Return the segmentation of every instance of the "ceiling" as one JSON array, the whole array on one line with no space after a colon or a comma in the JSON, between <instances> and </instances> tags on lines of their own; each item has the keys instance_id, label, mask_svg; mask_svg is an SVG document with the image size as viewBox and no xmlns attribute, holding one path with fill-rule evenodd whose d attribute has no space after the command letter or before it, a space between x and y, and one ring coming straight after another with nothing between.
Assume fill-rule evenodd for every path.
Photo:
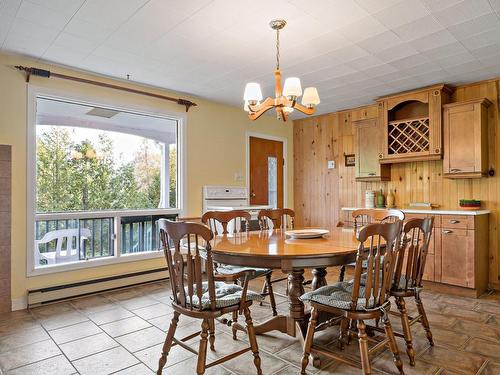
<instances>
[{"instance_id":1,"label":"ceiling","mask_svg":"<svg viewBox=\"0 0 500 375\"><path fill-rule=\"evenodd\" d=\"M285 18L289 24L281 33L281 68L284 76L299 76L303 86L317 86L321 99L317 112L324 113L369 103L378 96L441 82L456 84L500 76L500 0L196 0L0 0L0 50L28 55L38 59L124 79L128 73L133 81L179 91L242 107L242 96L245 83L252 80L261 83L265 97L273 94L273 70L275 66L275 34L267 25L272 18Z\"/></svg>"}]
</instances>

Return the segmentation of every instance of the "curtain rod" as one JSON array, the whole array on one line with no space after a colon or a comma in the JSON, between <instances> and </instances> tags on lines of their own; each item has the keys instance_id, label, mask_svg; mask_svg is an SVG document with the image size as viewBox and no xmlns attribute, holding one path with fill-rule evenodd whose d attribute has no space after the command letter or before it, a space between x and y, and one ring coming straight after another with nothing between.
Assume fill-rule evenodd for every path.
<instances>
[{"instance_id":1,"label":"curtain rod","mask_svg":"<svg viewBox=\"0 0 500 375\"><path fill-rule=\"evenodd\" d=\"M17 65L15 68L26 73L26 82L28 83L31 75L48 78L53 77L97 86L109 88L152 97L167 100L185 106L187 113L191 106L192 107L197 106L197 104L189 100L180 98L175 98L167 96L121 86L78 77L61 74L38 68L32 67L28 67Z\"/></svg>"}]
</instances>

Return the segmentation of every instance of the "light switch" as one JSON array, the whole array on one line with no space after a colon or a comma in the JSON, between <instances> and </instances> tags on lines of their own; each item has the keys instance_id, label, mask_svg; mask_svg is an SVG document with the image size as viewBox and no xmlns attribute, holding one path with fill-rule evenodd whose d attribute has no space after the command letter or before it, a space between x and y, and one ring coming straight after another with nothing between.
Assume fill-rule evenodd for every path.
<instances>
[{"instance_id":1,"label":"light switch","mask_svg":"<svg viewBox=\"0 0 500 375\"><path fill-rule=\"evenodd\" d=\"M335 167L335 161L333 160L329 160L327 164L328 169L334 169Z\"/></svg>"}]
</instances>

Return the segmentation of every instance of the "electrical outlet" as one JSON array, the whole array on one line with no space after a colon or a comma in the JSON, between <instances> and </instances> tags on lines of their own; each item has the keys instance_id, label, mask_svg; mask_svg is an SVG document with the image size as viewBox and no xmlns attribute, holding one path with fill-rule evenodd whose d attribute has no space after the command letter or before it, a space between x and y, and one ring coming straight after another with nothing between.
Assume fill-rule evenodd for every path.
<instances>
[{"instance_id":1,"label":"electrical outlet","mask_svg":"<svg viewBox=\"0 0 500 375\"><path fill-rule=\"evenodd\" d=\"M335 167L335 161L333 160L329 160L327 164L328 169L334 169Z\"/></svg>"}]
</instances>

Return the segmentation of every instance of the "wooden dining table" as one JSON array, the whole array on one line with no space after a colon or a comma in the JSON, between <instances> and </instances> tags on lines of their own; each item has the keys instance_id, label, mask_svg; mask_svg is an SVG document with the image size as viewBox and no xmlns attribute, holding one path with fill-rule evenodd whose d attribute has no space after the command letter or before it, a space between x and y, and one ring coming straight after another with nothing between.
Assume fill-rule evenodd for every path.
<instances>
[{"instance_id":1,"label":"wooden dining table","mask_svg":"<svg viewBox=\"0 0 500 375\"><path fill-rule=\"evenodd\" d=\"M229 234L215 237L212 248L213 260L217 263L280 270L288 274L289 315L276 315L261 324L255 324L256 333L260 334L275 330L282 332L294 337L305 338L309 316L305 309L304 303L299 298L304 292L304 269L312 269L313 278L311 286L316 289L327 284L326 279L327 272L326 268L330 266L339 266L353 262L356 256L358 244L352 228L333 228L325 237L310 239L295 239L287 235L282 230L254 231Z\"/></svg>"}]
</instances>

